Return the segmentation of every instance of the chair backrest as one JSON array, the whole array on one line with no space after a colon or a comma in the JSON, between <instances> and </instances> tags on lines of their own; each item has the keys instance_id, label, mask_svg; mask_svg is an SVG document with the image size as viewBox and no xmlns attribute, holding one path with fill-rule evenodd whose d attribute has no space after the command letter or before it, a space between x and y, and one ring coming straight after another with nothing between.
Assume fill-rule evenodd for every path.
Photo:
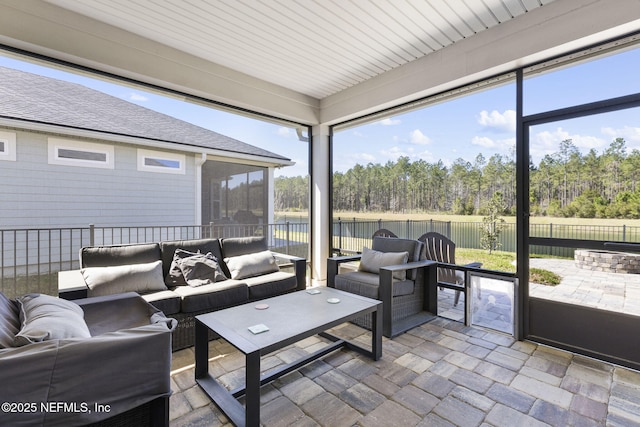
<instances>
[{"instance_id":1,"label":"chair backrest","mask_svg":"<svg viewBox=\"0 0 640 427\"><path fill-rule=\"evenodd\" d=\"M435 232L428 232L419 237L418 240L424 243L424 255L425 259L450 264L455 264L455 243L442 234ZM456 277L455 270L448 268L438 268L438 281L450 283L456 283Z\"/></svg>"},{"instance_id":2,"label":"chair backrest","mask_svg":"<svg viewBox=\"0 0 640 427\"><path fill-rule=\"evenodd\" d=\"M372 249L381 252L408 252L408 262L412 262L419 261L423 251L423 243L417 240L409 239L377 236L373 238L372 245ZM408 280L415 280L417 275L416 269L406 271Z\"/></svg>"},{"instance_id":3,"label":"chair backrest","mask_svg":"<svg viewBox=\"0 0 640 427\"><path fill-rule=\"evenodd\" d=\"M394 233L387 229L383 229L385 228L377 230L373 235L372 238L377 237L388 237L397 238L398 236Z\"/></svg>"}]
</instances>

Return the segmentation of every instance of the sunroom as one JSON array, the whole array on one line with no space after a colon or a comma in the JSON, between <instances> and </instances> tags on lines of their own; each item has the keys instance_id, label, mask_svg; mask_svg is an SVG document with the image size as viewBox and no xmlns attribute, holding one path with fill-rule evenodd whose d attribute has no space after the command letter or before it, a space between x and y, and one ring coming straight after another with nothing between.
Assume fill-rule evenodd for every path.
<instances>
[{"instance_id":1,"label":"sunroom","mask_svg":"<svg viewBox=\"0 0 640 427\"><path fill-rule=\"evenodd\" d=\"M531 135L592 120L607 126L606 115L637 111L640 104L640 87L631 79L621 93L606 90L612 73L595 74L581 87L585 97L564 103L563 87L553 87L559 101L552 99L544 109L531 109L528 102L535 94L534 78L625 52L637 55L640 26L640 4L632 0L609 1L601 0L554 0L477 2L407 1L268 3L218 1L190 3L186 6L170 1L160 9L154 1L105 1L75 2L70 0L28 1L3 1L0 7L0 44L6 54L150 89L170 96L297 129L300 143L309 144L309 284L322 285L326 281L327 261L336 248L333 171L344 145L349 143L346 131L410 112L433 107L495 88L509 88L514 119L513 188L514 236L517 269L514 278L514 336L638 369L640 358L634 332L640 324L639 315L533 295L529 285L530 257L540 248L635 251L638 240L617 234L592 236L576 239L555 228L554 233L539 233L531 225L533 184L529 158L541 147ZM232 173L250 183L249 170ZM210 215L226 217L216 206ZM222 185L224 177L211 180Z\"/></svg>"}]
</instances>

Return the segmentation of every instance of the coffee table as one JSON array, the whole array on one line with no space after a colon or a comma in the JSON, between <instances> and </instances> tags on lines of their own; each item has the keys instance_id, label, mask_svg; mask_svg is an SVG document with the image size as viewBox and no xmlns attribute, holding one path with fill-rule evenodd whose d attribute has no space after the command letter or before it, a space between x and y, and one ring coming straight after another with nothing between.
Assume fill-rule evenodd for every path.
<instances>
[{"instance_id":1,"label":"coffee table","mask_svg":"<svg viewBox=\"0 0 640 427\"><path fill-rule=\"evenodd\" d=\"M206 314L195 316L195 375L197 383L236 426L258 426L260 419L260 387L274 380L340 348L345 347L364 354L378 361L382 353L382 302L331 288L318 287L319 293L313 294L308 291L299 291ZM245 355L246 365L246 378L244 387L229 391L208 373L208 340L209 330L214 331ZM326 338L331 342L324 348L320 349L297 361L264 375L260 374L260 357L316 334ZM325 332L331 328L360 316L368 314L372 315L371 350ZM248 328L260 324L268 326L268 331L254 334ZM245 395L245 408L236 400Z\"/></svg>"}]
</instances>

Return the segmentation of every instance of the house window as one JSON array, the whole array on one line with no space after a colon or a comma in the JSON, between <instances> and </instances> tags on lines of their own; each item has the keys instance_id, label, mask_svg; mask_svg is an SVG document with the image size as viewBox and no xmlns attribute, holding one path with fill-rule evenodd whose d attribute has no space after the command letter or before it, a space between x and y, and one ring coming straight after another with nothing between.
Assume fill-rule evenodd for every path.
<instances>
[{"instance_id":1,"label":"house window","mask_svg":"<svg viewBox=\"0 0 640 427\"><path fill-rule=\"evenodd\" d=\"M49 164L89 167L112 169L114 168L114 147L108 145L91 143L79 141L50 138L48 139L49 149Z\"/></svg>"},{"instance_id":2,"label":"house window","mask_svg":"<svg viewBox=\"0 0 640 427\"><path fill-rule=\"evenodd\" d=\"M185 155L181 154L170 153L150 150L138 149L138 171L142 171L164 173L185 174Z\"/></svg>"},{"instance_id":3,"label":"house window","mask_svg":"<svg viewBox=\"0 0 640 427\"><path fill-rule=\"evenodd\" d=\"M16 135L15 133L0 131L0 160L11 161L16 161Z\"/></svg>"}]
</instances>

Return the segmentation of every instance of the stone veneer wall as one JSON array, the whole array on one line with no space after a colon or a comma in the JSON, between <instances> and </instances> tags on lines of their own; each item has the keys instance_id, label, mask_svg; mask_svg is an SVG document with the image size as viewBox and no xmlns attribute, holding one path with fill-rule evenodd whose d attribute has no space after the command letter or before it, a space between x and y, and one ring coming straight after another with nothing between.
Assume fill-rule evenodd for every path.
<instances>
[{"instance_id":1,"label":"stone veneer wall","mask_svg":"<svg viewBox=\"0 0 640 427\"><path fill-rule=\"evenodd\" d=\"M574 257L576 265L580 268L595 271L634 274L640 274L640 254L607 251L587 250L576 250Z\"/></svg>"}]
</instances>

